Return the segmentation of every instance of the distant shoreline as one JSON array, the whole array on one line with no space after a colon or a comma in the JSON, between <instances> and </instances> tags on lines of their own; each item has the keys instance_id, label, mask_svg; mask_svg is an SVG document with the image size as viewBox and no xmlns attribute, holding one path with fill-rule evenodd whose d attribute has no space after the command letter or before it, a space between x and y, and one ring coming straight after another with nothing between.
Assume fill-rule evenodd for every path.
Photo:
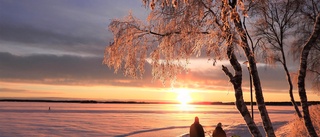
<instances>
[{"instance_id":1,"label":"distant shoreline","mask_svg":"<svg viewBox=\"0 0 320 137\"><path fill-rule=\"evenodd\" d=\"M38 102L57 103L78 103L97 104L179 104L178 102L162 101L155 102L149 101L107 101L86 100L50 100L32 99L0 99L0 102ZM235 103L233 102L193 102L188 104L201 105L235 105ZM292 103L290 102L266 102L265 101L266 105L273 106L292 106ZM311 105L320 104L320 101L308 101L309 105ZM244 102L248 105L250 105L250 102ZM298 106L299 104L300 106L300 102L296 102ZM255 101L252 105L256 105Z\"/></svg>"}]
</instances>

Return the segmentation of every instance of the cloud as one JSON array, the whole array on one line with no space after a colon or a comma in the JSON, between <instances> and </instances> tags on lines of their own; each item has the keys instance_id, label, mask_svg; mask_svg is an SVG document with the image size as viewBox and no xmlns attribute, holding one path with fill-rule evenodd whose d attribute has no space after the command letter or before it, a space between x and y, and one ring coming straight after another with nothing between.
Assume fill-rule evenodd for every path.
<instances>
[{"instance_id":1,"label":"cloud","mask_svg":"<svg viewBox=\"0 0 320 137\"><path fill-rule=\"evenodd\" d=\"M62 85L80 85L84 86L105 85L117 86L136 87L145 87L162 88L164 87L161 82L157 80L152 83L151 69L150 65L146 63L146 71L142 79L135 79L123 76L121 71L117 74L111 69L102 64L102 57L87 57L71 56L67 55L63 56L51 55L45 55L41 54L39 55L19 56L6 53L0 52L0 81L7 82L34 83ZM201 65L203 69L191 69L186 75L185 73L178 75L178 79L174 86L176 88L191 88L199 90L212 91L233 91L233 88L228 79L222 71L220 64L214 67L213 67L211 63ZM277 91L282 92L287 90L288 88L285 75L280 67L278 68L259 68L261 83L264 91ZM244 92L248 91L249 85L249 78L245 66L243 66L243 83L242 83ZM166 83L166 88L170 88L170 83Z\"/></svg>"},{"instance_id":2,"label":"cloud","mask_svg":"<svg viewBox=\"0 0 320 137\"><path fill-rule=\"evenodd\" d=\"M0 43L1 45L0 50L3 52L9 52L14 54L25 55L31 54L39 52L60 55L69 55L90 56L102 55L105 47L113 37L107 28L112 18L121 17L128 13L130 7L137 10L138 16L142 17L141 2L133 1L123 1L119 2L98 0L93 2L84 0L56 1L44 1L40 0L20 1L15 1L5 0L0 2ZM22 52L17 49L25 48L27 52Z\"/></svg>"},{"instance_id":3,"label":"cloud","mask_svg":"<svg viewBox=\"0 0 320 137\"><path fill-rule=\"evenodd\" d=\"M0 92L9 92L16 93L29 92L28 90L16 89L4 88L0 88Z\"/></svg>"},{"instance_id":4,"label":"cloud","mask_svg":"<svg viewBox=\"0 0 320 137\"><path fill-rule=\"evenodd\" d=\"M234 73L233 72L232 68L228 62L229 61L218 61L214 67L211 62L206 59L202 58L203 59L191 59L191 64L189 68L192 69L187 76L182 75L178 78L178 82L185 86L197 88L201 88L205 90L229 90L233 91L232 85L229 81L229 79L222 70L221 66L223 65L229 68L230 72ZM263 89L266 89L266 91L288 91L288 86L283 68L280 66L271 67L266 65L262 63L258 63L257 65L260 79L261 83ZM248 71L246 66L241 64L242 70L243 79L242 84L244 91L248 91L249 85L249 76ZM298 85L294 84L294 88ZM238 62L243 62L242 60Z\"/></svg>"},{"instance_id":5,"label":"cloud","mask_svg":"<svg viewBox=\"0 0 320 137\"><path fill-rule=\"evenodd\" d=\"M56 51L76 53L79 55L84 54L92 55L103 54L104 48L108 43L102 39L94 38L95 37L74 36L67 34L59 33L52 31L44 30L30 26L22 25L17 26L12 24L13 23L5 24L0 22L0 30L1 28L0 35L1 45L9 48L10 46L15 45L19 45L24 48L28 48L27 47L44 51L46 50L49 51L55 50ZM8 44L10 43L16 43L14 44Z\"/></svg>"},{"instance_id":6,"label":"cloud","mask_svg":"<svg viewBox=\"0 0 320 137\"><path fill-rule=\"evenodd\" d=\"M25 90L21 89L7 88L0 88L0 93L24 93L39 94L60 94L62 93L55 92L41 91L37 91Z\"/></svg>"},{"instance_id":7,"label":"cloud","mask_svg":"<svg viewBox=\"0 0 320 137\"><path fill-rule=\"evenodd\" d=\"M51 55L44 55L42 54L38 55L20 56L14 55L7 53L0 52L0 81L13 82L39 83L46 84L71 85L85 85L89 86L94 85L102 85L125 86L132 86L136 87L151 86L159 86L162 84L152 84L151 79L151 73L146 73L143 79L134 79L127 77L123 77L120 70L119 74L114 74L114 71L102 64L102 57L87 57L71 56L67 55L63 56ZM151 72L148 66L147 68L147 72Z\"/></svg>"},{"instance_id":8,"label":"cloud","mask_svg":"<svg viewBox=\"0 0 320 137\"><path fill-rule=\"evenodd\" d=\"M6 80L16 80L37 81L46 83L77 83L77 81L88 80L86 81L97 79L97 80L106 79L110 79L109 75L114 72L108 70L105 66L102 65L102 58L92 57L88 58L73 56L39 55L21 56L17 56L7 53L0 53L0 58L2 61L0 62L1 74L1 79Z\"/></svg>"}]
</instances>

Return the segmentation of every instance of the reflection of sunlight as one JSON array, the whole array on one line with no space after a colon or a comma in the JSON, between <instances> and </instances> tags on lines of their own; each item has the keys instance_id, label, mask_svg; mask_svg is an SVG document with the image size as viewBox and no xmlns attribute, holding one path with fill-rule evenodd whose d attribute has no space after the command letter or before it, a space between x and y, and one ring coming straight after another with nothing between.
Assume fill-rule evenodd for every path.
<instances>
[{"instance_id":1,"label":"reflection of sunlight","mask_svg":"<svg viewBox=\"0 0 320 137\"><path fill-rule=\"evenodd\" d=\"M191 92L191 90L186 88L173 88L172 91L175 92L177 96L176 99L180 104L177 105L178 109L180 109L182 111L191 111L195 108L193 107L195 106L188 104L191 103L193 99L190 94Z\"/></svg>"}]
</instances>

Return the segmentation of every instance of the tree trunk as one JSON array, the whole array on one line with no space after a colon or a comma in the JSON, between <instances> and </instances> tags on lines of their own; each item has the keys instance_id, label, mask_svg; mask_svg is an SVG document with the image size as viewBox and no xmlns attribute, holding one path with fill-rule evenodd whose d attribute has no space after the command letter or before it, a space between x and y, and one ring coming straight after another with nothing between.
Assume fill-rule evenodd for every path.
<instances>
[{"instance_id":1,"label":"tree trunk","mask_svg":"<svg viewBox=\"0 0 320 137\"><path fill-rule=\"evenodd\" d=\"M287 79L289 86L289 93L291 101L292 104L295 110L297 115L298 115L299 118L302 118L302 115L299 109L297 104L296 103L294 99L293 92L293 86L292 82L288 69L286 65L286 62L284 58L283 68L284 67L287 77ZM281 55L284 56L284 54ZM282 51L283 53L283 50Z\"/></svg>"},{"instance_id":2,"label":"tree trunk","mask_svg":"<svg viewBox=\"0 0 320 137\"><path fill-rule=\"evenodd\" d=\"M298 106L295 101L293 94L293 86L290 74L288 69L287 66L285 55L282 43L281 45L281 53L283 62L281 62L285 71L287 79L287 81L289 85L289 94L291 102L299 118L302 118L302 115L298 107Z\"/></svg>"},{"instance_id":3,"label":"tree trunk","mask_svg":"<svg viewBox=\"0 0 320 137\"><path fill-rule=\"evenodd\" d=\"M275 135L273 127L266 108L263 95L257 68L256 65L255 59L253 55L247 42L247 40L245 32L243 29L242 24L240 21L239 15L237 19L236 17L233 21L235 23L237 32L238 32L241 37L241 45L245 53L249 63L250 69L250 73L252 77L253 82L255 89L256 99L258 107L259 110L266 134L269 137L275 137Z\"/></svg>"},{"instance_id":4,"label":"tree trunk","mask_svg":"<svg viewBox=\"0 0 320 137\"><path fill-rule=\"evenodd\" d=\"M233 86L235 93L236 102L236 106L240 113L243 117L250 131L252 136L257 137L262 137L261 133L260 132L255 123L251 117L243 98L242 89L242 70L241 66L238 61L234 53L233 52L233 48L231 44L228 47L227 52L230 63L232 66L235 72L235 75L231 74L227 68L228 67L222 66L222 69L229 78L231 83L233 84Z\"/></svg>"},{"instance_id":5,"label":"tree trunk","mask_svg":"<svg viewBox=\"0 0 320 137\"><path fill-rule=\"evenodd\" d=\"M273 127L266 108L262 91L260 80L258 73L254 56L248 44L247 38L241 22L240 21L240 15L237 13L232 13L235 14L235 19L234 17L233 21L235 24L236 30L239 35L241 38L241 44L240 44L242 48L245 53L249 63L250 69L250 73L252 77L253 82L255 89L256 99L258 107L259 110L266 134L269 137L275 137L275 135Z\"/></svg>"},{"instance_id":6,"label":"tree trunk","mask_svg":"<svg viewBox=\"0 0 320 137\"><path fill-rule=\"evenodd\" d=\"M305 89L305 81L307 65L307 61L309 53L310 50L315 42L320 39L320 14L318 14L314 27L314 30L306 44L304 46L301 53L300 62L300 66L298 80L298 84L299 94L302 106L304 116L303 116L305 124L310 136L313 137L318 137L311 120L308 107L307 97Z\"/></svg>"}]
</instances>

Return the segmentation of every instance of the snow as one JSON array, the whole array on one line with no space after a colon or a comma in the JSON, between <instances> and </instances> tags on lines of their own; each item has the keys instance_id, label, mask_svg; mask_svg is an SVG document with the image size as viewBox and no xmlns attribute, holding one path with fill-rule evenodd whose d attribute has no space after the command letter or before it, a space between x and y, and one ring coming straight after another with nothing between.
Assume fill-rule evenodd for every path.
<instances>
[{"instance_id":1,"label":"snow","mask_svg":"<svg viewBox=\"0 0 320 137\"><path fill-rule=\"evenodd\" d=\"M251 136L243 119L234 106L230 105L225 106L213 105L195 105L190 107L189 110L180 110L179 105L169 104L98 104L42 103L28 103L6 102L0 102L0 137L23 136L83 136L130 137L155 137L159 136L164 137L187 136L189 131L189 127L193 122L195 116L198 116L203 127L209 137L218 122L221 122L223 128L229 136L237 135L243 137ZM268 112L277 136L281 137L298 136L303 136L307 135L303 122L296 117L292 106L267 106ZM317 131L319 135L320 106L310 106L310 112ZM262 134L264 134L261 120L257 108L255 108L255 120ZM52 110L47 110L49 106Z\"/></svg>"},{"instance_id":2,"label":"snow","mask_svg":"<svg viewBox=\"0 0 320 137\"><path fill-rule=\"evenodd\" d=\"M275 134L279 137L283 137L300 136L304 136L308 135L308 133L306 127L305 127L303 119L299 119L298 116L295 115L295 116L294 120L291 121L286 124L278 129ZM309 107L309 110L311 117L312 122L318 135L320 135L320 105L314 105Z\"/></svg>"},{"instance_id":3,"label":"snow","mask_svg":"<svg viewBox=\"0 0 320 137\"><path fill-rule=\"evenodd\" d=\"M279 117L276 119L272 119L277 121L272 123L277 137L303 137L308 135L308 133L306 127L305 127L303 119L298 118L298 116L294 114L292 114L293 120L289 121L278 121L282 119ZM224 128L228 136L233 137L231 136L247 137L251 136L250 132L248 130L246 125L244 124L237 124L239 125L229 126ZM318 135L320 135L320 105L314 105L309 107L309 109L312 121ZM262 123L257 123L258 127L263 136L266 136L264 132ZM210 137L211 132L213 131L209 131L207 137ZM187 137L189 136L185 135L181 137Z\"/></svg>"}]
</instances>

